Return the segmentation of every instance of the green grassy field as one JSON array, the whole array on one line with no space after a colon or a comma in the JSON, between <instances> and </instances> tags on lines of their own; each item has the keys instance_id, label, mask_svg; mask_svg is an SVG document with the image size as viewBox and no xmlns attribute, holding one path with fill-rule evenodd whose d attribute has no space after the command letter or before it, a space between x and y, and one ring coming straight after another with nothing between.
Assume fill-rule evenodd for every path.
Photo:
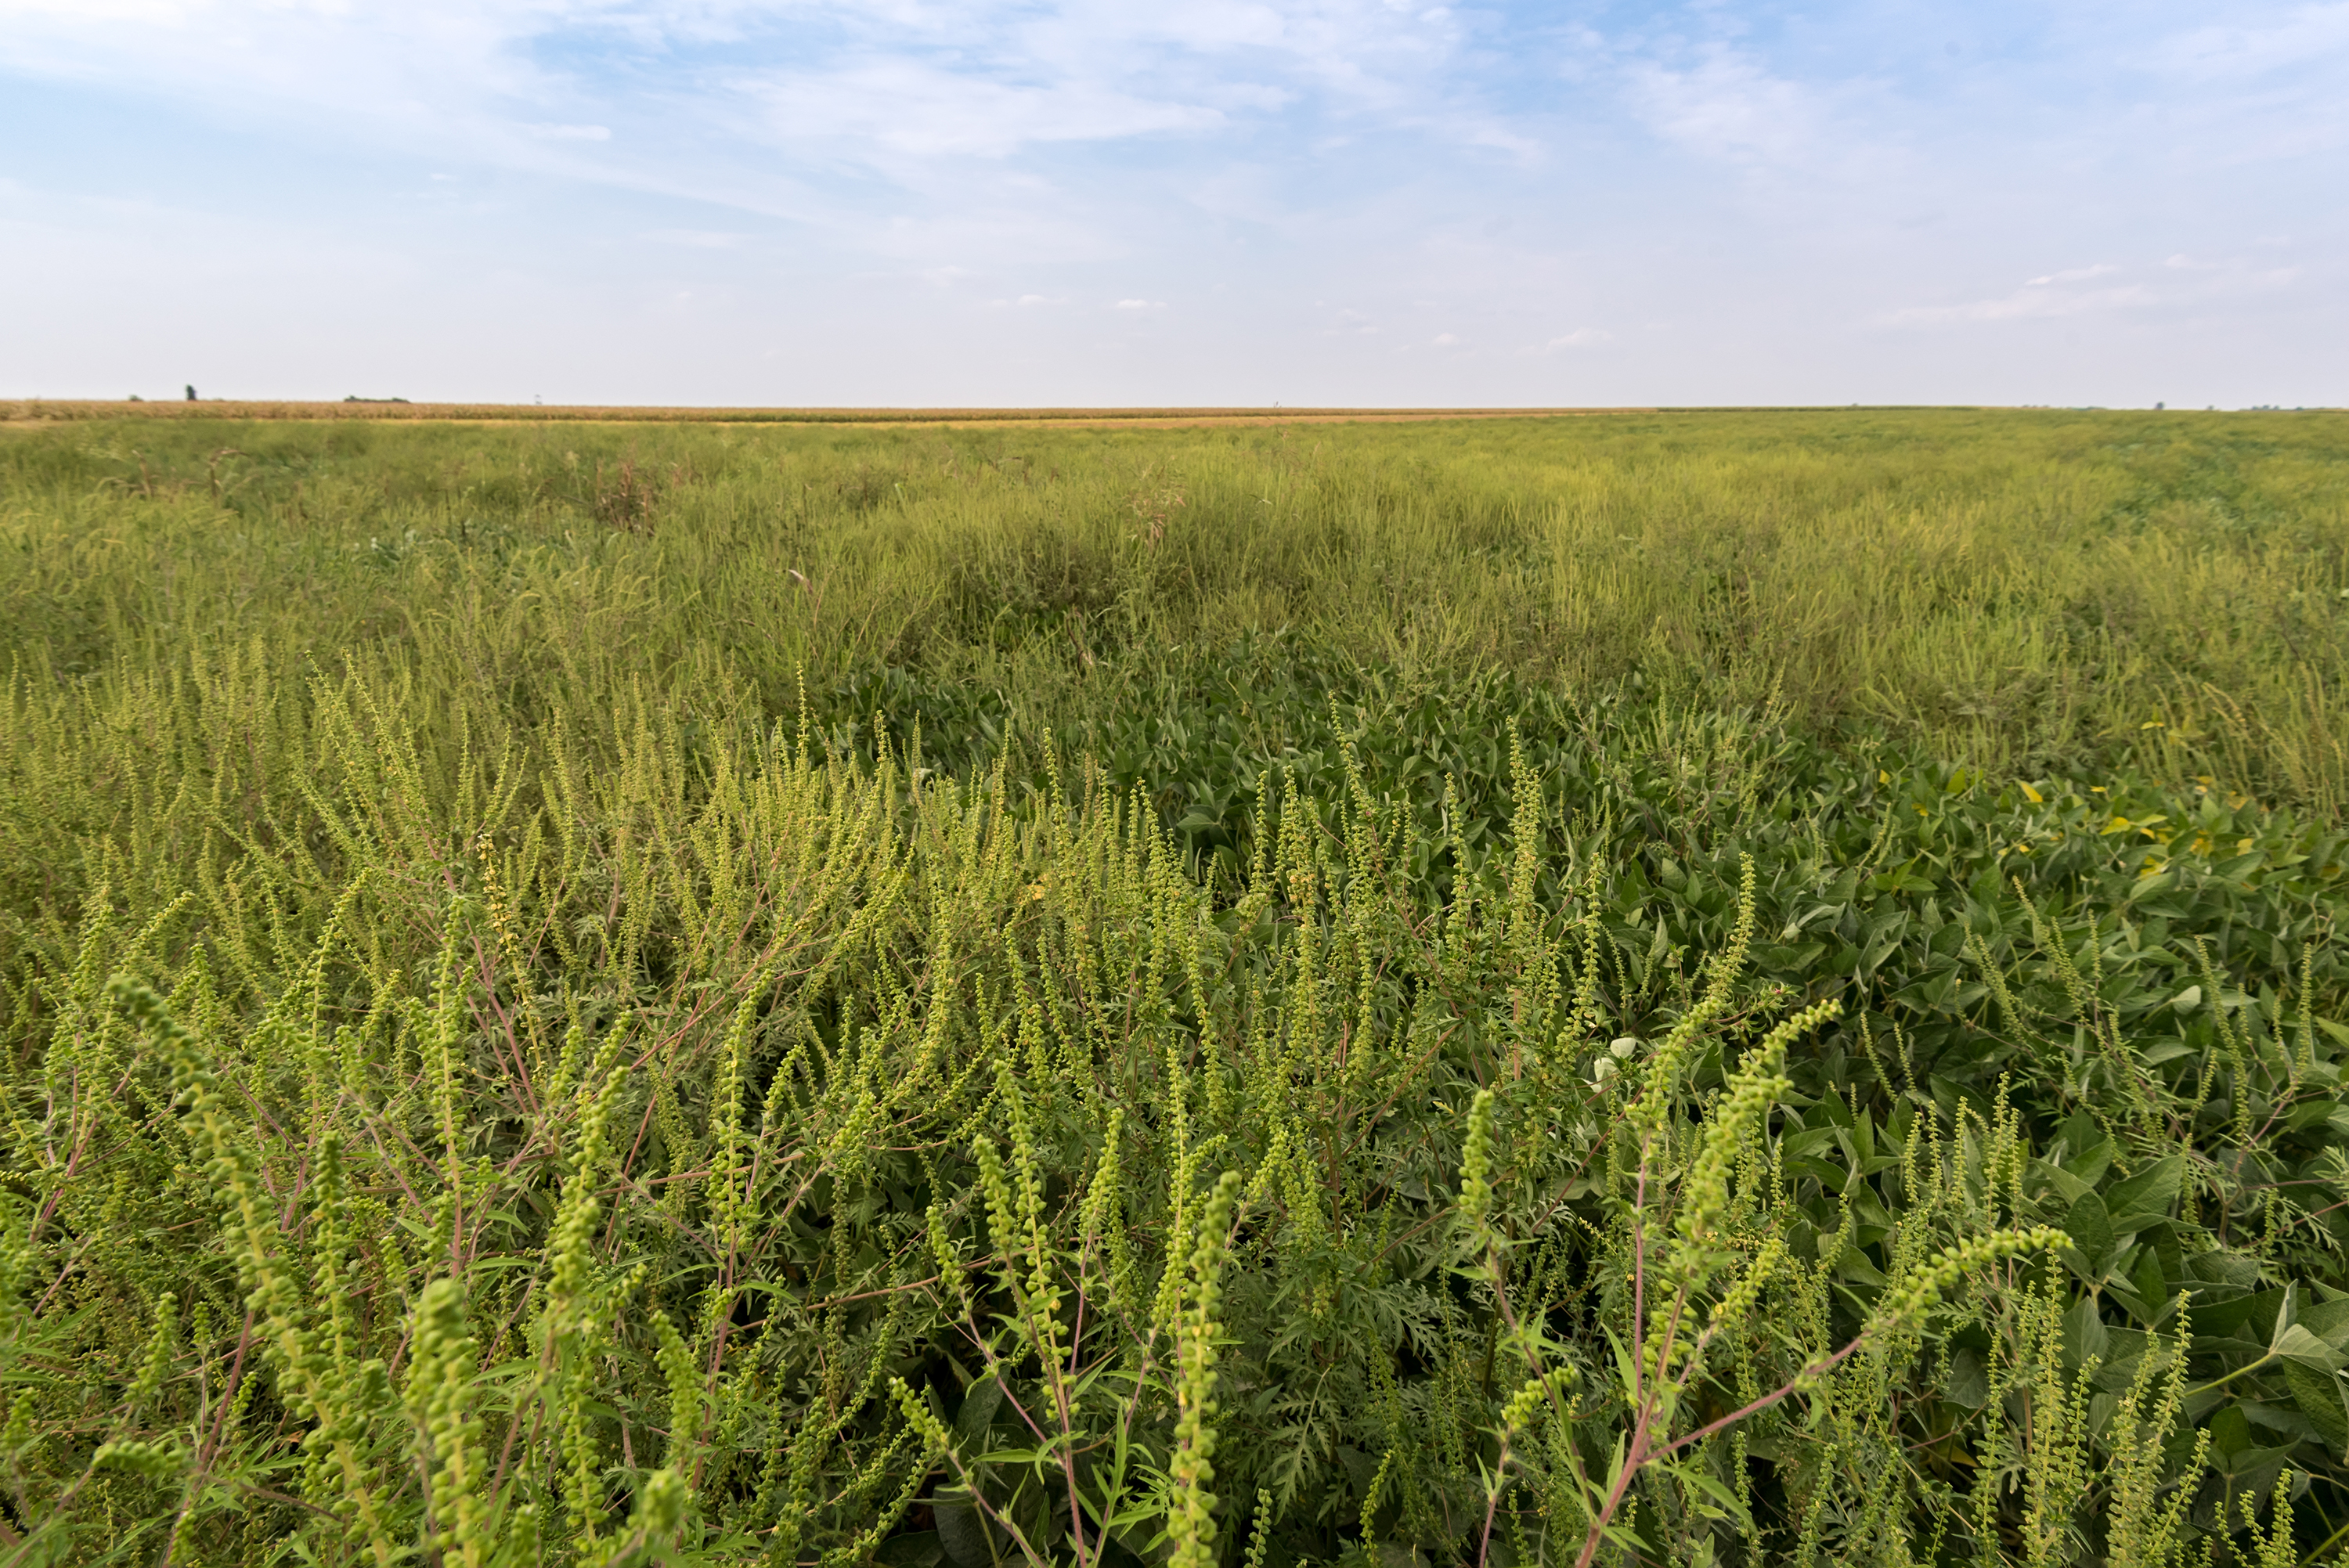
<instances>
[{"instance_id":1,"label":"green grassy field","mask_svg":"<svg viewBox=\"0 0 2349 1568\"><path fill-rule=\"evenodd\" d=\"M2349 418L2333 414L1736 413L1185 428L228 420L28 417L0 430L0 1563L2302 1563L2349 1541L2349 1116L2337 1096L2349 979L2333 939L2349 846Z\"/></svg>"}]
</instances>

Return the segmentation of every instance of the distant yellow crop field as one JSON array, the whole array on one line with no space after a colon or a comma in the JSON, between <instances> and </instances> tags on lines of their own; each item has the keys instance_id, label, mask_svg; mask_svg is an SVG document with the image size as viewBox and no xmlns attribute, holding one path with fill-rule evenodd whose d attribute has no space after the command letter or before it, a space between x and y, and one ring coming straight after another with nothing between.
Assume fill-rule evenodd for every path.
<instances>
[{"instance_id":1,"label":"distant yellow crop field","mask_svg":"<svg viewBox=\"0 0 2349 1568\"><path fill-rule=\"evenodd\" d=\"M117 401L18 399L0 402L0 421L20 424L96 419L360 420L385 421L823 424L892 425L1059 424L1137 426L1257 425L1288 422L1392 422L1447 419L1540 418L1650 412L1649 408L1061 407L1057 408L763 407L506 405L397 401L187 400Z\"/></svg>"}]
</instances>

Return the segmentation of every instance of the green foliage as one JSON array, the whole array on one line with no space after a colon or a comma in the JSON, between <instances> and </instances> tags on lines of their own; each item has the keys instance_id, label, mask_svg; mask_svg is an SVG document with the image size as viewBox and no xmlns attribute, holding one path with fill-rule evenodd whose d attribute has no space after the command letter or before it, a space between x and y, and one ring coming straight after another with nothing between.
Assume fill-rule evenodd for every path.
<instances>
[{"instance_id":1,"label":"green foliage","mask_svg":"<svg viewBox=\"0 0 2349 1568\"><path fill-rule=\"evenodd\" d=\"M2317 708L2233 686L2234 742L2111 728L2109 714L2225 670L2171 658L2187 600L2129 601L2129 552L2337 577L2336 494L2302 426L2127 447L2117 421L1895 428L1721 418L1686 452L1671 428L1473 427L1464 458L1430 432L1233 436L269 428L175 490L213 430L84 428L8 437L14 669L0 730L0 1559L13 1563L2298 1563L2349 1517L2349 1122L2338 1097L2349 979L2330 943L2345 851L2325 756L2339 624L2264 599L2237 627ZM1568 573L1509 487L1546 487L1627 531L1681 529L1650 487L1773 473L1770 534L1884 510L1886 486L2023 484L1970 430L2020 430L2070 487L2031 515L2110 540L2124 565L2046 567L2126 644L2068 719L1904 717L1899 669L1728 653L1791 604L1753 539L1740 577L1682 602ZM1578 652L1528 605L1640 603L1691 624ZM2266 534L2226 543L2175 496L2223 472ZM642 440L623 507L592 445ZM1882 636L1920 638L1942 612L1919 599Z\"/></svg>"},{"instance_id":2,"label":"green foliage","mask_svg":"<svg viewBox=\"0 0 2349 1568\"><path fill-rule=\"evenodd\" d=\"M2155 415L1868 410L1187 430L305 422L127 419L0 429L0 648L44 671L133 678L181 668L191 645L293 670L380 653L440 707L485 686L505 727L587 712L636 683L674 700L792 713L803 671L829 724L921 726L935 760L959 769L993 752L1009 720L1076 733L1116 772L1201 799L1254 789L1255 771L1230 764L1295 720L1356 665L1385 669L1371 706L1418 704L1495 668L1582 696L1624 677L1706 710L1781 705L1812 729L1885 734L1922 754L2023 775L2098 772L2124 759L2155 777L2213 776L2260 799L2336 811L2349 798L2349 440L2340 414ZM1466 733L1460 776L1501 777L1500 735Z\"/></svg>"}]
</instances>

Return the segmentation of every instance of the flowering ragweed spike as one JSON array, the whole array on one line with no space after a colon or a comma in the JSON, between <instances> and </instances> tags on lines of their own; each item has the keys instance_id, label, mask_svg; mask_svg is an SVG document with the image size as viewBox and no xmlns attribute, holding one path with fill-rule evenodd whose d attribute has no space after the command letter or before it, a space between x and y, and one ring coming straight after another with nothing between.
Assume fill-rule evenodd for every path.
<instances>
[{"instance_id":1,"label":"flowering ragweed spike","mask_svg":"<svg viewBox=\"0 0 2349 1568\"><path fill-rule=\"evenodd\" d=\"M889 1385L891 1395L912 1429L916 1431L931 1454L944 1451L951 1445L943 1425L927 1405L901 1377L892 1377Z\"/></svg>"},{"instance_id":2,"label":"flowering ragweed spike","mask_svg":"<svg viewBox=\"0 0 2349 1568\"><path fill-rule=\"evenodd\" d=\"M481 1425L467 1410L468 1390L475 1367L475 1343L468 1329L465 1293L457 1282L442 1277L429 1284L417 1303L406 1394L409 1410L428 1447L432 1463L431 1513L445 1542L443 1561L480 1568L486 1547L481 1491L489 1475L480 1449Z\"/></svg>"},{"instance_id":3,"label":"flowering ragweed spike","mask_svg":"<svg viewBox=\"0 0 2349 1568\"><path fill-rule=\"evenodd\" d=\"M1270 1530L1273 1520L1273 1500L1269 1491L1260 1488L1257 1494L1254 1519L1245 1568L1264 1568L1269 1543Z\"/></svg>"},{"instance_id":4,"label":"flowering ragweed spike","mask_svg":"<svg viewBox=\"0 0 2349 1568\"><path fill-rule=\"evenodd\" d=\"M256 1155L240 1134L240 1123L196 1039L151 988L129 975L115 975L106 987L109 999L148 1033L171 1067L174 1098L193 1143L205 1154L209 1176L222 1194L248 1302L267 1330L261 1341L264 1357L277 1365L289 1404L299 1418L315 1420L370 1553L381 1568L388 1568L398 1554L383 1522L350 1426L357 1416L345 1408L326 1357L319 1351L305 1324L305 1292L286 1263L275 1212L261 1181Z\"/></svg>"},{"instance_id":5,"label":"flowering ragweed spike","mask_svg":"<svg viewBox=\"0 0 2349 1568\"><path fill-rule=\"evenodd\" d=\"M1493 1091L1482 1088L1472 1101L1463 1158L1459 1206L1462 1222L1472 1244L1480 1244L1484 1240L1493 1194L1487 1177L1491 1154Z\"/></svg>"},{"instance_id":6,"label":"flowering ragweed spike","mask_svg":"<svg viewBox=\"0 0 2349 1568\"><path fill-rule=\"evenodd\" d=\"M1812 1029L1841 1015L1841 1004L1829 999L1778 1024L1740 1067L1729 1084L1723 1101L1715 1107L1702 1148L1689 1174L1678 1224L1683 1240L1693 1244L1709 1239L1728 1205L1730 1180L1745 1138L1763 1122L1772 1104L1794 1087L1779 1070L1790 1044Z\"/></svg>"},{"instance_id":7,"label":"flowering ragweed spike","mask_svg":"<svg viewBox=\"0 0 2349 1568\"><path fill-rule=\"evenodd\" d=\"M1722 1328L1733 1327L1751 1310L1784 1256L1785 1244L1783 1237L1773 1236L1737 1281L1722 1295L1711 1315L1711 1324Z\"/></svg>"},{"instance_id":8,"label":"flowering ragweed spike","mask_svg":"<svg viewBox=\"0 0 2349 1568\"><path fill-rule=\"evenodd\" d=\"M945 1209L942 1203L933 1202L927 1211L926 1224L929 1245L943 1286L955 1304L967 1313L970 1307L969 1294L959 1253L947 1230Z\"/></svg>"},{"instance_id":9,"label":"flowering ragweed spike","mask_svg":"<svg viewBox=\"0 0 2349 1568\"><path fill-rule=\"evenodd\" d=\"M1191 1259L1192 1303L1180 1329L1175 1450L1170 1468L1175 1492L1166 1527L1174 1546L1169 1568L1209 1568L1215 1560L1214 1494L1206 1490L1216 1475L1211 1460L1216 1443L1214 1392L1222 1274L1226 1258L1226 1238L1241 1184L1238 1172L1228 1171L1222 1174L1200 1217L1197 1242Z\"/></svg>"},{"instance_id":10,"label":"flowering ragweed spike","mask_svg":"<svg viewBox=\"0 0 2349 1568\"><path fill-rule=\"evenodd\" d=\"M172 1444L127 1439L102 1443L91 1458L90 1468L94 1472L118 1469L157 1481L167 1481L176 1478L186 1470L188 1456Z\"/></svg>"},{"instance_id":11,"label":"flowering ragweed spike","mask_svg":"<svg viewBox=\"0 0 2349 1568\"><path fill-rule=\"evenodd\" d=\"M1914 1333L1941 1299L1969 1273L2015 1255L2062 1247L2067 1239L2064 1233L2049 1226L2024 1230L2009 1230L1974 1237L1945 1248L1920 1270L1893 1284L1879 1302L1870 1326L1878 1332L1896 1334Z\"/></svg>"},{"instance_id":12,"label":"flowering ragweed spike","mask_svg":"<svg viewBox=\"0 0 2349 1568\"><path fill-rule=\"evenodd\" d=\"M630 1532L649 1546L672 1539L683 1522L688 1498L686 1480L674 1469L664 1468L648 1476L638 1497Z\"/></svg>"},{"instance_id":13,"label":"flowering ragweed spike","mask_svg":"<svg viewBox=\"0 0 2349 1568\"><path fill-rule=\"evenodd\" d=\"M160 1388L172 1354L178 1299L169 1291L160 1294L155 1305L156 1320L146 1359L125 1403L135 1418Z\"/></svg>"},{"instance_id":14,"label":"flowering ragweed spike","mask_svg":"<svg viewBox=\"0 0 2349 1568\"><path fill-rule=\"evenodd\" d=\"M1513 1395L1504 1409L1502 1426L1506 1433L1514 1436L1530 1429L1547 1397L1545 1387L1538 1377L1526 1379Z\"/></svg>"}]
</instances>

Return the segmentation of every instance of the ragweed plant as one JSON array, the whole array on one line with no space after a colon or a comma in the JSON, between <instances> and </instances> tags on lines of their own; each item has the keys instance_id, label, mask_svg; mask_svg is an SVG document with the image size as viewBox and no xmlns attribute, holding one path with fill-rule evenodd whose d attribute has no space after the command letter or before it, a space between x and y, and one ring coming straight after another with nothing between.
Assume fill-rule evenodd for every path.
<instances>
[{"instance_id":1,"label":"ragweed plant","mask_svg":"<svg viewBox=\"0 0 2349 1568\"><path fill-rule=\"evenodd\" d=\"M373 491L299 434L236 444L251 484L71 490L105 455L19 442L0 458L9 675L0 720L0 1563L997 1564L2202 1563L2321 1560L2349 1481L2349 1121L2340 1120L2336 685L2251 692L2234 727L2199 685L2172 694L2203 738L2082 741L2068 675L2001 717L1933 640L1871 690L1914 719L1878 733L1804 727L1828 663L1748 665L1768 582L1625 487L1551 526L1496 489L1397 510L1425 477L1257 448L1185 475L1182 524L1154 542L1087 521L1091 480L931 449L709 447L610 527L556 453L465 469L471 511L388 449ZM2214 543L2197 592L2323 655L2319 540L2245 564ZM1630 556L1584 523L1631 506L1688 617L1596 608ZM236 509L302 484L298 529Z\"/></svg>"},{"instance_id":2,"label":"ragweed plant","mask_svg":"<svg viewBox=\"0 0 2349 1568\"><path fill-rule=\"evenodd\" d=\"M1718 948L1636 972L1593 870L1547 871L1547 802L1521 777L1506 857L1456 856L1443 902L1426 902L1407 802L1381 802L1359 776L1338 803L1268 781L1251 881L1226 895L1190 877L1157 814L1087 768L1023 810L1007 771L957 782L890 753L823 755L807 737L745 736L693 806L667 721L646 713L619 774L583 777L527 816L438 839L382 805L435 793L354 691L341 795L312 791L368 869L339 885L276 882L274 924L208 932L178 893L138 931L95 909L54 983L44 1121L16 1114L22 1149L66 1128L85 1153L34 1164L40 1203L11 1222L8 1460L23 1551L130 1550L226 1563L266 1539L320 1557L487 1564L761 1559L844 1567L876 1553L1107 1566L1155 1553L1199 1568L1226 1553L1229 1497L1254 1497L1246 1550L1333 1560L1373 1547L1563 1563L1950 1550L2074 1562L2104 1539L2153 1560L2219 1535L2193 1501L2210 1448L2178 1453L2185 1357L2152 1338L2132 1365L2066 1278L2145 1295L2110 1233L2168 1224L2189 1188L2161 1141L2131 1150L2137 1174L2039 1222L2108 1140L2080 1116L2042 1158L2012 1101L1905 1099L1878 1125L1857 1089L1797 1087L1847 1002L1802 999L1752 971L1764 897L1750 857L1722 892ZM2315 1305L2279 1315L2267 1351L2194 1394L2322 1365L2339 1328ZM117 1392L76 1416L35 1378L95 1334ZM169 1268L105 1239L131 1216L176 1251ZM2135 1378L2100 1438L2094 1393L2106 1365ZM2256 1062L2264 1047L2240 1027L2213 1044L2217 1060ZM197 890L228 921L254 896L218 879ZM1966 1357L1992 1396L1941 1397ZM266 988L272 950L292 954L290 990ZM2324 1079L2321 1041L2291 1070Z\"/></svg>"}]
</instances>

